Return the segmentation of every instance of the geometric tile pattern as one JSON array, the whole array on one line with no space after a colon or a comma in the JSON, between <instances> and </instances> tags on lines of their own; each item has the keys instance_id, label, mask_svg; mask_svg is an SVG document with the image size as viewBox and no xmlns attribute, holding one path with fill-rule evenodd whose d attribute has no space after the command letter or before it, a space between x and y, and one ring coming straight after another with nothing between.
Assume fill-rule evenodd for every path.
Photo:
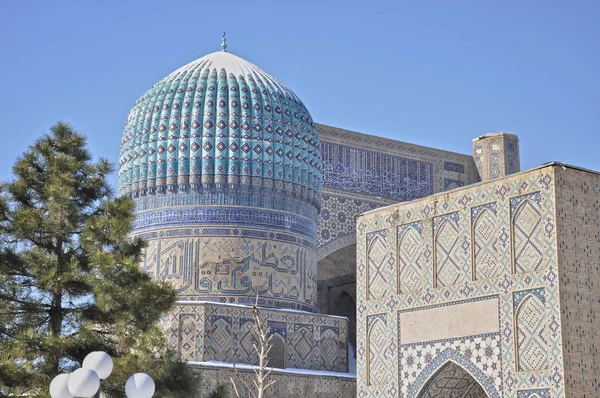
<instances>
[{"instance_id":1,"label":"geometric tile pattern","mask_svg":"<svg viewBox=\"0 0 600 398\"><path fill-rule=\"evenodd\" d=\"M401 376L400 391L408 397L412 396L411 391L422 391L417 387L428 380L422 372L427 367L432 368L432 374L439 370L449 358L437 356L444 352L462 360L461 366L472 372L476 368L480 374L476 382L491 386L495 389L500 389L502 372L500 360L501 356L500 337L497 333L482 336L463 338L454 340L430 342L425 344L411 344L400 347L400 354L399 368Z\"/></svg>"},{"instance_id":2,"label":"geometric tile pattern","mask_svg":"<svg viewBox=\"0 0 600 398\"><path fill-rule=\"evenodd\" d=\"M526 294L516 309L516 335L517 363L519 371L528 371L545 369L547 365L546 360L548 346L545 302L534 294Z\"/></svg>"},{"instance_id":3,"label":"geometric tile pattern","mask_svg":"<svg viewBox=\"0 0 600 398\"><path fill-rule=\"evenodd\" d=\"M518 391L517 398L550 398L550 390L548 389L534 389L532 390L524 390Z\"/></svg>"},{"instance_id":4,"label":"geometric tile pattern","mask_svg":"<svg viewBox=\"0 0 600 398\"><path fill-rule=\"evenodd\" d=\"M452 386L457 389L462 389L462 394L465 394L476 382L485 392L484 398L500 398L498 386L499 377L493 380L484 373L479 366L475 365L472 358L468 358L464 355L474 354L466 350L460 352L452 348L448 347L439 349L434 358L430 360L427 364L422 366L422 370L408 390L405 396L409 398L417 398L428 397L422 393L431 391L433 396L444 397L449 396L453 396L457 391L449 391ZM444 373L444 370L454 373L454 377L460 380L444 380L446 383L440 383L439 376ZM446 374L446 378L451 378L452 374ZM449 387L444 391L445 386ZM448 365L452 366L449 370ZM456 395L461 397L464 395Z\"/></svg>"},{"instance_id":5,"label":"geometric tile pattern","mask_svg":"<svg viewBox=\"0 0 600 398\"><path fill-rule=\"evenodd\" d=\"M326 327L321 327L321 336L319 346L321 354L321 369L331 371L339 367L338 363L340 356L340 348L339 339L334 328Z\"/></svg>"},{"instance_id":6,"label":"geometric tile pattern","mask_svg":"<svg viewBox=\"0 0 600 398\"><path fill-rule=\"evenodd\" d=\"M366 150L344 145L323 141L321 148L323 159L323 184L331 189L367 194L397 201L407 201L433 194L433 163L420 161L390 154ZM372 172L377 169L377 173Z\"/></svg>"},{"instance_id":7,"label":"geometric tile pattern","mask_svg":"<svg viewBox=\"0 0 600 398\"><path fill-rule=\"evenodd\" d=\"M400 200L412 200L437 192L441 192L447 189L450 181L457 186L473 183L477 180L475 166L471 156L439 150L354 132L329 126L317 124L323 159L323 192L321 212L318 218L318 258L321 259L341 248L356 242L356 216L373 209L396 203Z\"/></svg>"},{"instance_id":8,"label":"geometric tile pattern","mask_svg":"<svg viewBox=\"0 0 600 398\"><path fill-rule=\"evenodd\" d=\"M467 396L478 398L487 398L487 396L480 386L466 370L452 362L449 362L441 367L419 394L417 398L463 398Z\"/></svg>"},{"instance_id":9,"label":"geometric tile pattern","mask_svg":"<svg viewBox=\"0 0 600 398\"><path fill-rule=\"evenodd\" d=\"M388 396L416 398L421 387L448 361L440 358L441 353L448 349L459 354L463 363L459 365L469 372L490 397L516 398L519 392L549 390L549 396L565 397L562 317L560 307L555 190L555 167L549 166L409 202L390 206L363 214L357 220L357 396L362 398ZM497 296L499 316L499 333L479 336L461 336L447 340L438 340L401 344L398 321L388 322L386 333L393 337L393 346L387 348L396 359L396 366L388 366L390 377L385 385L367 385L370 339L368 319L383 315L398 320L405 311L423 311L429 307L443 308L471 300L481 300ZM420 292L403 292L402 281L393 280L400 275L406 252L402 256L401 238L407 232L400 227L413 223L422 223L423 254L429 246L432 251L432 261L421 263L423 279ZM368 299L366 268L369 238L376 231L386 231L386 239L396 245L388 245L389 256L397 261L387 285L391 287L379 300ZM437 333L438 325L424 325L426 333ZM452 271L444 275L447 266L456 274L462 273L455 284ZM473 373L476 368L484 375L479 377Z\"/></svg>"},{"instance_id":10,"label":"geometric tile pattern","mask_svg":"<svg viewBox=\"0 0 600 398\"><path fill-rule=\"evenodd\" d=\"M462 282L465 277L463 270L464 264L461 258L461 243L460 239L461 235L457 221L457 214L451 214L437 217L434 222L435 241L436 281L435 286L440 287L455 285Z\"/></svg>"},{"instance_id":11,"label":"geometric tile pattern","mask_svg":"<svg viewBox=\"0 0 600 398\"><path fill-rule=\"evenodd\" d=\"M313 330L315 326L311 325L296 324L294 327L294 332L292 336L290 347L291 352L289 356L298 358L303 368L308 369L314 369L318 368L318 364L314 363L314 354L315 342Z\"/></svg>"},{"instance_id":12,"label":"geometric tile pattern","mask_svg":"<svg viewBox=\"0 0 600 398\"><path fill-rule=\"evenodd\" d=\"M211 357L218 361L226 361L226 359L230 357L233 343L232 336L231 318L226 318L222 317L214 320L208 332L210 336L209 352Z\"/></svg>"},{"instance_id":13,"label":"geometric tile pattern","mask_svg":"<svg viewBox=\"0 0 600 398\"><path fill-rule=\"evenodd\" d=\"M500 261L501 257L500 230L495 208L495 203L478 207L472 209L472 213L477 215L474 220L473 225L473 239L474 249L473 247L474 256L473 260L474 266L473 279L478 280L488 279L496 277L502 270Z\"/></svg>"},{"instance_id":14,"label":"geometric tile pattern","mask_svg":"<svg viewBox=\"0 0 600 398\"><path fill-rule=\"evenodd\" d=\"M238 334L239 344L237 352L241 362L247 364L258 364L258 354L254 348L254 346L258 346L259 342L256 333L253 319L242 318L239 320L240 324Z\"/></svg>"},{"instance_id":15,"label":"geometric tile pattern","mask_svg":"<svg viewBox=\"0 0 600 398\"><path fill-rule=\"evenodd\" d=\"M542 264L542 260L544 255L542 242L543 228L542 217L540 205L541 195L538 193L531 194L511 199L511 208L514 255L514 269L516 273L535 271L539 269Z\"/></svg>"},{"instance_id":16,"label":"geometric tile pattern","mask_svg":"<svg viewBox=\"0 0 600 398\"><path fill-rule=\"evenodd\" d=\"M422 227L422 223L414 223L398 227L398 235L399 243L398 247L399 293L405 293L420 292L423 287L423 270L425 261L423 251L424 242L421 235Z\"/></svg>"},{"instance_id":17,"label":"geometric tile pattern","mask_svg":"<svg viewBox=\"0 0 600 398\"><path fill-rule=\"evenodd\" d=\"M162 322L171 346L184 359L190 361L220 361L234 363L256 364L258 359L253 346L257 344L250 308L238 305L188 301L178 303ZM261 308L260 315L274 343L269 356L274 364L300 369L328 370L338 372L347 372L348 366L347 358L348 322L345 318L281 309Z\"/></svg>"},{"instance_id":18,"label":"geometric tile pattern","mask_svg":"<svg viewBox=\"0 0 600 398\"><path fill-rule=\"evenodd\" d=\"M119 174L119 193L124 194L150 194L183 191L196 191L212 197L215 191L238 187L259 187L273 195L273 187L290 198L303 197L305 201L317 205L322 184L320 146L315 124L301 100L287 87L249 62L223 51L207 55L186 65L162 79L138 99L128 116L122 137Z\"/></svg>"},{"instance_id":19,"label":"geometric tile pattern","mask_svg":"<svg viewBox=\"0 0 600 398\"><path fill-rule=\"evenodd\" d=\"M390 202L374 199L370 200L364 199L359 199L338 194L327 193L322 195L322 202L321 211L318 217L317 239L318 253L318 258L321 259L341 248L356 242L356 216L370 210L387 205Z\"/></svg>"},{"instance_id":20,"label":"geometric tile pattern","mask_svg":"<svg viewBox=\"0 0 600 398\"><path fill-rule=\"evenodd\" d=\"M191 348L196 346L197 332L197 320L195 314L180 314L179 331L178 352L186 353L186 355L181 357L182 360L187 361L193 361L199 359L189 354L195 351Z\"/></svg>"},{"instance_id":21,"label":"geometric tile pattern","mask_svg":"<svg viewBox=\"0 0 600 398\"><path fill-rule=\"evenodd\" d=\"M384 318L380 318L372 322L368 335L369 346L368 363L368 371L367 375L368 379L367 384L374 385L382 385L387 384L389 375L389 360L387 357L389 340L389 336Z\"/></svg>"},{"instance_id":22,"label":"geometric tile pattern","mask_svg":"<svg viewBox=\"0 0 600 398\"><path fill-rule=\"evenodd\" d=\"M388 251L385 231L379 231L368 236L369 246L367 257L368 291L368 299L378 299L385 296L388 292L389 276Z\"/></svg>"}]
</instances>

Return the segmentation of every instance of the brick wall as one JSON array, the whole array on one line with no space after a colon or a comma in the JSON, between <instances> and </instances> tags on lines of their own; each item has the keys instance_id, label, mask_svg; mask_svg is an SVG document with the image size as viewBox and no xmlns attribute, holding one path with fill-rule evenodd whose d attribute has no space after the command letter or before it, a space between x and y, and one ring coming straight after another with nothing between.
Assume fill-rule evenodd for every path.
<instances>
[{"instance_id":1,"label":"brick wall","mask_svg":"<svg viewBox=\"0 0 600 398\"><path fill-rule=\"evenodd\" d=\"M600 174L575 169L556 167L556 187L557 197L556 206L558 237L558 258L560 277L560 291L565 377L565 392L567 397L591 398L600 396L600 231Z\"/></svg>"},{"instance_id":2,"label":"brick wall","mask_svg":"<svg viewBox=\"0 0 600 398\"><path fill-rule=\"evenodd\" d=\"M276 381L274 385L267 390L265 398L350 398L356 396L356 378L295 374L289 373L283 373L275 371L271 372L271 377ZM216 388L218 384L224 383L231 386L229 377L231 376L236 379L234 371L230 368L212 367L203 366L202 368L198 368L201 374L202 379L201 384L201 391L205 395ZM254 375L252 370L240 370L240 375L244 378L247 383L251 383ZM230 397L235 397L232 387L229 387ZM242 390L239 391L242 396L246 396ZM241 382L236 383L241 386Z\"/></svg>"}]
</instances>

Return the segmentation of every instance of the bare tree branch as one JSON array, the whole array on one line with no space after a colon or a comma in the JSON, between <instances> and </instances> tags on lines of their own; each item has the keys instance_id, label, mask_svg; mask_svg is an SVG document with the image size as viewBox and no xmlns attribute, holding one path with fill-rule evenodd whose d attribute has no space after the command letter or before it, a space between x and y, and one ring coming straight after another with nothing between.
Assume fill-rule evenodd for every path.
<instances>
[{"instance_id":1,"label":"bare tree branch","mask_svg":"<svg viewBox=\"0 0 600 398\"><path fill-rule=\"evenodd\" d=\"M260 316L260 311L258 305L259 297L257 293L255 301L252 307L252 312L254 323L254 330L258 339L258 345L253 342L252 345L258 356L258 366L253 366L254 376L252 381L253 389L242 377L234 363L234 369L236 377L245 387L249 398L264 398L264 394L267 388L271 387L277 381L268 379L273 369L272 367L266 368L269 360L268 356L272 346L271 341L274 335L268 336L268 331L265 327L263 321ZM238 390L234 380L230 375L230 380L233 386L237 398L242 398Z\"/></svg>"}]
</instances>

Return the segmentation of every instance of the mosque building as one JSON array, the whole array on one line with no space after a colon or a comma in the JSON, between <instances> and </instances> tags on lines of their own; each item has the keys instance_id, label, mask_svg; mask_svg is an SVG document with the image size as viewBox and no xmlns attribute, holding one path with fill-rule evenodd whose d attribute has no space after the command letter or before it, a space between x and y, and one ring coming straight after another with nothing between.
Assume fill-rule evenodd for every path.
<instances>
[{"instance_id":1,"label":"mosque building","mask_svg":"<svg viewBox=\"0 0 600 398\"><path fill-rule=\"evenodd\" d=\"M169 281L179 294L176 308L163 319L170 344L190 366L201 367L206 389L229 379L229 364L251 365L257 362L250 306L257 296L273 345L268 359L276 382L269 397L507 397L526 398L565 397L569 382L598 387L599 365L587 365L596 382L586 381L576 369L599 352L589 347L590 341L573 344L576 332L588 333L582 301L575 301L567 321L562 309L577 292L571 284L559 293L562 278L575 279L575 264L560 268L560 245L572 246L573 224L558 222L560 202L566 215L575 205L568 195L582 190L597 199L597 175L552 164L520 174L518 137L507 133L486 134L473 140L473 155L465 155L382 138L315 123L306 107L290 88L257 66L228 52L224 38L221 50L195 60L163 78L137 100L127 119L121 144L118 193L135 199L134 235L148 241L141 267L156 279ZM600 294L597 284L595 292L584 288L585 301ZM600 218L594 216L589 225L599 227ZM592 252L600 252L597 238ZM579 287L589 288L589 280Z\"/></svg>"}]
</instances>

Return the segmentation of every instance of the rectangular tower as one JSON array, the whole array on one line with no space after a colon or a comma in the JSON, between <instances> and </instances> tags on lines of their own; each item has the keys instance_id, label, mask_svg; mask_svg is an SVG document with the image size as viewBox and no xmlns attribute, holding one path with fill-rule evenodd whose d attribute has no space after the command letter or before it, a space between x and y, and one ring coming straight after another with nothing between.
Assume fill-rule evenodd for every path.
<instances>
[{"instance_id":1,"label":"rectangular tower","mask_svg":"<svg viewBox=\"0 0 600 398\"><path fill-rule=\"evenodd\" d=\"M520 171L519 149L519 140L517 135L504 132L488 134L478 137L473 140L473 155L479 175L481 181L485 181L516 173Z\"/></svg>"}]
</instances>

